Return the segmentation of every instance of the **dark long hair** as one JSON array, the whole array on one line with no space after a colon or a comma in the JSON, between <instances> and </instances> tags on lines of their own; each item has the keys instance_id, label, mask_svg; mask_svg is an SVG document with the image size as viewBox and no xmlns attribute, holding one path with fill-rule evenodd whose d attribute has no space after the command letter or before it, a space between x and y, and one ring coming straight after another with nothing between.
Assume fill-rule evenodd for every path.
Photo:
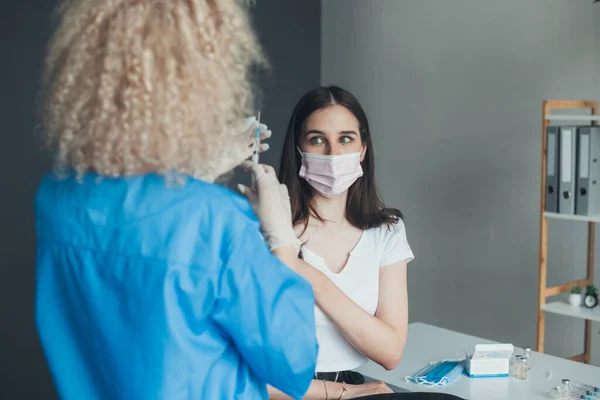
<instances>
[{"instance_id":1,"label":"dark long hair","mask_svg":"<svg viewBox=\"0 0 600 400\"><path fill-rule=\"evenodd\" d=\"M301 156L297 149L302 133L303 124L310 115L316 111L335 105L341 105L350 111L358 120L362 144L367 146L365 157L361 164L363 171L363 176L356 181L349 189L346 206L346 217L353 226L363 230L387 224L390 226L403 217L399 210L391 208L386 208L376 187L375 180L375 165L373 147L367 117L358 100L349 92L337 86L316 87L305 94L299 101L294 109L288 125L280 164L279 175L279 181L287 186L290 196L293 221L294 226L302 222L306 227L310 214L322 222L325 221L318 213L313 204L314 189L303 179L298 176L301 165Z\"/></svg>"}]
</instances>

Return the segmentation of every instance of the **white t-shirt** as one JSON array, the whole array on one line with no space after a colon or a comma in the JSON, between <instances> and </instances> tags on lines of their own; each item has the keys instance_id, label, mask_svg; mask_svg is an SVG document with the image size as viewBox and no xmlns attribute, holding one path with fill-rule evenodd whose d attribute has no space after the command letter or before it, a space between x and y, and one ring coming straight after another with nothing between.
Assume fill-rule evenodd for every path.
<instances>
[{"instance_id":1,"label":"white t-shirt","mask_svg":"<svg viewBox=\"0 0 600 400\"><path fill-rule=\"evenodd\" d=\"M401 220L390 228L385 224L379 227L365 230L354 248L351 252L345 266L339 274L333 273L326 265L322 257L314 253L307 247L302 246L302 255L305 261L324 273L351 299L373 316L377 310L379 289L379 269L404 260L410 261L415 259L407 240L404 224ZM316 372L334 372L354 369L366 363L368 359L350 344L334 324L319 308L315 307L316 332L319 345L319 351Z\"/></svg>"}]
</instances>

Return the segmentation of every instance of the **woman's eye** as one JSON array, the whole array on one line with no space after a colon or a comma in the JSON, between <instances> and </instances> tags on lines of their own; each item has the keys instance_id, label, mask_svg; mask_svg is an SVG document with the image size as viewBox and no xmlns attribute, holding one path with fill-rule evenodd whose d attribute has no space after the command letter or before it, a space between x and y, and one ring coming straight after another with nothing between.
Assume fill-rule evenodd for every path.
<instances>
[{"instance_id":1,"label":"woman's eye","mask_svg":"<svg viewBox=\"0 0 600 400\"><path fill-rule=\"evenodd\" d=\"M340 138L340 142L343 143L350 143L352 140L353 139L348 136L343 136Z\"/></svg>"},{"instance_id":2,"label":"woman's eye","mask_svg":"<svg viewBox=\"0 0 600 400\"><path fill-rule=\"evenodd\" d=\"M316 136L312 138L308 141L312 144L321 144L323 143L323 139L320 137Z\"/></svg>"}]
</instances>

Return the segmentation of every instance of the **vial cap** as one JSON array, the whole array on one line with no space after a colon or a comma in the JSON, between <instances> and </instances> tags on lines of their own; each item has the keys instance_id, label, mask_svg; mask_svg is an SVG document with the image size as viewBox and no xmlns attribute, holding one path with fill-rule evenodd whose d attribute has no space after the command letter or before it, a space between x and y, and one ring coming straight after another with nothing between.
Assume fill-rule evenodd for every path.
<instances>
[{"instance_id":1,"label":"vial cap","mask_svg":"<svg viewBox=\"0 0 600 400\"><path fill-rule=\"evenodd\" d=\"M524 348L524 351L529 352L531 351L531 348Z\"/></svg>"},{"instance_id":2,"label":"vial cap","mask_svg":"<svg viewBox=\"0 0 600 400\"><path fill-rule=\"evenodd\" d=\"M562 379L562 383L564 384L568 384L570 383L570 379Z\"/></svg>"}]
</instances>

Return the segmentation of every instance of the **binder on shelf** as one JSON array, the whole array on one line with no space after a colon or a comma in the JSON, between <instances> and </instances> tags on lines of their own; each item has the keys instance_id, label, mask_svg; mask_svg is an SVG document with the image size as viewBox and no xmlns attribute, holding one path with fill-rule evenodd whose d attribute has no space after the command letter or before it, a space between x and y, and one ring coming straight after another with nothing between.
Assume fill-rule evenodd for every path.
<instances>
[{"instance_id":1,"label":"binder on shelf","mask_svg":"<svg viewBox=\"0 0 600 400\"><path fill-rule=\"evenodd\" d=\"M576 214L588 216L595 215L600 213L600 127L579 127L577 138L577 170L576 189L575 206Z\"/></svg>"},{"instance_id":2,"label":"binder on shelf","mask_svg":"<svg viewBox=\"0 0 600 400\"><path fill-rule=\"evenodd\" d=\"M558 137L559 136L558 127L552 126L554 127L547 127L546 133L547 139L547 146L546 183L545 206L545 211L554 213L558 213L558 173L559 169L558 158L559 154Z\"/></svg>"},{"instance_id":3,"label":"binder on shelf","mask_svg":"<svg viewBox=\"0 0 600 400\"><path fill-rule=\"evenodd\" d=\"M559 129L559 161L558 212L562 214L575 214L575 202L576 148L577 127L573 126L561 126Z\"/></svg>"}]
</instances>

